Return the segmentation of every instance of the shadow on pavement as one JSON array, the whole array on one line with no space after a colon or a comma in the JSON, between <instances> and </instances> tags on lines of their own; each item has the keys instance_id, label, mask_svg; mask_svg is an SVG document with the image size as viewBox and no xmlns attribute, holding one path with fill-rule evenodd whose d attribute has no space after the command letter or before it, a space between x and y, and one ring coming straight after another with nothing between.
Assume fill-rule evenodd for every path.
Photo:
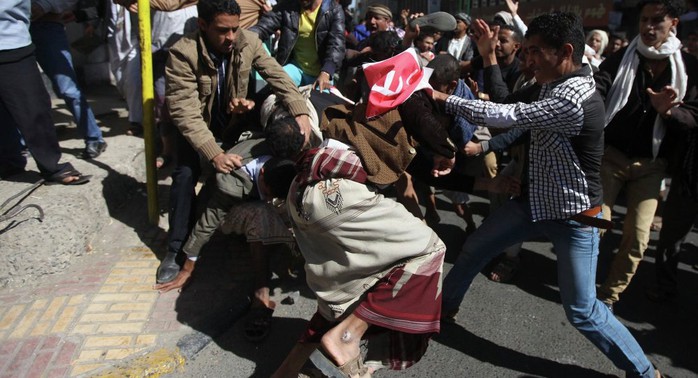
<instances>
[{"instance_id":1,"label":"shadow on pavement","mask_svg":"<svg viewBox=\"0 0 698 378\"><path fill-rule=\"evenodd\" d=\"M238 324L227 332L214 340L222 349L229 351L242 358L254 362L255 370L250 376L256 378L265 378L271 376L281 364L290 350L294 347L296 341L306 328L307 320L296 318L275 318L272 327L270 335L266 340L260 343L251 343L245 340L242 335L242 325Z\"/></svg>"},{"instance_id":2,"label":"shadow on pavement","mask_svg":"<svg viewBox=\"0 0 698 378\"><path fill-rule=\"evenodd\" d=\"M223 349L255 362L260 376L269 376L282 360L302 332L306 324L306 320L283 318L274 316L269 337L257 344L247 342L243 337L242 328L250 303L250 294L253 289L252 282L253 278L252 263L244 236L230 236L217 232L203 249L197 263L190 283L182 290L176 302L177 319L214 341ZM304 296L312 295L305 286L304 278L299 277L291 279L271 279L271 291L278 287L283 292L299 291ZM272 267L280 262L279 255L272 258ZM277 308L283 304L277 302Z\"/></svg>"},{"instance_id":3,"label":"shadow on pavement","mask_svg":"<svg viewBox=\"0 0 698 378\"><path fill-rule=\"evenodd\" d=\"M165 231L161 228L148 223L146 185L130 176L116 171L108 165L94 159L86 161L107 172L107 174L102 181L102 192L110 217L117 220L130 227L137 233L139 239L160 258L164 253L164 239ZM169 185L159 185L158 192L163 194L169 190ZM160 200L159 209L163 209L163 197L159 196Z\"/></svg>"},{"instance_id":4,"label":"shadow on pavement","mask_svg":"<svg viewBox=\"0 0 698 378\"><path fill-rule=\"evenodd\" d=\"M455 324L442 323L442 331L433 340L448 347L459 351L473 358L486 363L535 376L552 377L613 377L615 376L601 373L594 370L528 355L509 348L498 345L488 340L471 333L459 325Z\"/></svg>"}]
</instances>

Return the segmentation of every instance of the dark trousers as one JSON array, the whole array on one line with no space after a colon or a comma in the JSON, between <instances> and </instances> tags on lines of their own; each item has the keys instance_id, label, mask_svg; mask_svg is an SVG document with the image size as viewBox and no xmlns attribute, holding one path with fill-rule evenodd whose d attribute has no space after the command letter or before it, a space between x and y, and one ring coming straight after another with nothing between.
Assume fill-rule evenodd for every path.
<instances>
[{"instance_id":1,"label":"dark trousers","mask_svg":"<svg viewBox=\"0 0 698 378\"><path fill-rule=\"evenodd\" d=\"M168 252L177 254L180 251L190 232L195 222L196 204L196 200L195 187L201 174L201 166L199 155L177 129L175 134L177 149L177 163L172 173L172 183L170 188L169 211Z\"/></svg>"},{"instance_id":2,"label":"dark trousers","mask_svg":"<svg viewBox=\"0 0 698 378\"><path fill-rule=\"evenodd\" d=\"M61 154L54 124L51 117L51 106L49 96L40 75L35 57L33 53L21 58L7 62L5 50L0 52L0 86L0 166L12 166L16 168L23 168L27 161L21 155L22 146L19 131L43 176L49 178L54 175L73 168L68 164L58 164Z\"/></svg>"},{"instance_id":3,"label":"dark trousers","mask_svg":"<svg viewBox=\"0 0 698 378\"><path fill-rule=\"evenodd\" d=\"M677 274L681 245L691 230L698 214L698 200L685 196L681 188L680 177L676 177L673 181L662 215L662 224L656 257L656 278L659 289L671 293L677 292L678 287Z\"/></svg>"}]
</instances>

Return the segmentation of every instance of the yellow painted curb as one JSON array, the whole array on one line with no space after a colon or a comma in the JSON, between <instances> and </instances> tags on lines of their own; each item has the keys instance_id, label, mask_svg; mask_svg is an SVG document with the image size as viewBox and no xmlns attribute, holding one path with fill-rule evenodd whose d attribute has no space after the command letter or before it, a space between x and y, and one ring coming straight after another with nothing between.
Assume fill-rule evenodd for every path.
<instances>
[{"instance_id":1,"label":"yellow painted curb","mask_svg":"<svg viewBox=\"0 0 698 378\"><path fill-rule=\"evenodd\" d=\"M185 360L178 348L173 350L164 348L149 353L143 356L135 358L129 361L127 366L116 366L90 376L96 378L127 377L131 378L144 377L159 377L164 374L168 374L174 372L185 364Z\"/></svg>"}]
</instances>

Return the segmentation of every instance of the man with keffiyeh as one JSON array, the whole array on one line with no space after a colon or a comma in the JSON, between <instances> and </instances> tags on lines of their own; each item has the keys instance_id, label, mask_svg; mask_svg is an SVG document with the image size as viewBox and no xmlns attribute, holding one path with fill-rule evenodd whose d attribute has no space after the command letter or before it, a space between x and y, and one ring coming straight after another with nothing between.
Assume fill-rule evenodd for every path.
<instances>
[{"instance_id":1,"label":"man with keffiyeh","mask_svg":"<svg viewBox=\"0 0 698 378\"><path fill-rule=\"evenodd\" d=\"M698 72L698 61L693 57L680 51L681 44L675 33L681 11L674 0L646 0L637 5L640 11L639 34L626 49L620 50L602 63L595 79L598 91L605 98L606 110L605 148L601 171L603 190L603 216L610 221L612 208L621 189L625 189L628 211L624 220L623 233L618 252L614 259L607 278L598 291L598 298L611 308L629 284L648 245L651 224L657 207L661 181L667 174L679 142L686 137L686 131L697 127L698 111L698 84L693 73Z\"/></svg>"}]
</instances>

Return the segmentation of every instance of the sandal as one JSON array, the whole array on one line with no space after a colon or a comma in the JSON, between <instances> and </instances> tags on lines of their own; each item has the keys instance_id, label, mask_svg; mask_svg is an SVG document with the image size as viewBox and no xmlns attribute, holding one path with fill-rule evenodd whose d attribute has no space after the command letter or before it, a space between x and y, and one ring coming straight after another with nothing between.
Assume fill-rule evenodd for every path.
<instances>
[{"instance_id":1,"label":"sandal","mask_svg":"<svg viewBox=\"0 0 698 378\"><path fill-rule=\"evenodd\" d=\"M453 31L456 27L457 21L452 15L446 12L434 12L427 15L410 20L409 24L412 29L419 25L420 30L435 30L445 32Z\"/></svg>"},{"instance_id":2,"label":"sandal","mask_svg":"<svg viewBox=\"0 0 698 378\"><path fill-rule=\"evenodd\" d=\"M156 159L156 169L160 169L170 164L171 160L172 159L168 156L163 156L158 156Z\"/></svg>"},{"instance_id":3,"label":"sandal","mask_svg":"<svg viewBox=\"0 0 698 378\"><path fill-rule=\"evenodd\" d=\"M144 128L141 124L135 123L131 123L131 127L126 131L126 134L130 136L142 136L144 133Z\"/></svg>"},{"instance_id":4,"label":"sandal","mask_svg":"<svg viewBox=\"0 0 698 378\"><path fill-rule=\"evenodd\" d=\"M488 278L492 281L500 283L507 283L511 281L518 267L520 260L518 257L512 258L513 257L504 256L499 262L492 270L488 276Z\"/></svg>"},{"instance_id":5,"label":"sandal","mask_svg":"<svg viewBox=\"0 0 698 378\"><path fill-rule=\"evenodd\" d=\"M270 302L271 308L264 306L255 306L250 309L245 321L244 330L244 335L247 340L251 342L260 342L268 336L270 332L271 321L275 306L275 302Z\"/></svg>"},{"instance_id":6,"label":"sandal","mask_svg":"<svg viewBox=\"0 0 698 378\"><path fill-rule=\"evenodd\" d=\"M363 363L363 359L361 353L353 359L338 367L320 348L312 352L309 358L313 365L325 375L325 376L333 378L370 378L371 376L367 368Z\"/></svg>"},{"instance_id":7,"label":"sandal","mask_svg":"<svg viewBox=\"0 0 698 378\"><path fill-rule=\"evenodd\" d=\"M90 181L92 175L85 175L74 169L69 169L69 170L53 175L49 179L46 184L49 185L54 185L58 184L67 185L79 185L84 184ZM75 177L77 179L70 180L68 179Z\"/></svg>"}]
</instances>

